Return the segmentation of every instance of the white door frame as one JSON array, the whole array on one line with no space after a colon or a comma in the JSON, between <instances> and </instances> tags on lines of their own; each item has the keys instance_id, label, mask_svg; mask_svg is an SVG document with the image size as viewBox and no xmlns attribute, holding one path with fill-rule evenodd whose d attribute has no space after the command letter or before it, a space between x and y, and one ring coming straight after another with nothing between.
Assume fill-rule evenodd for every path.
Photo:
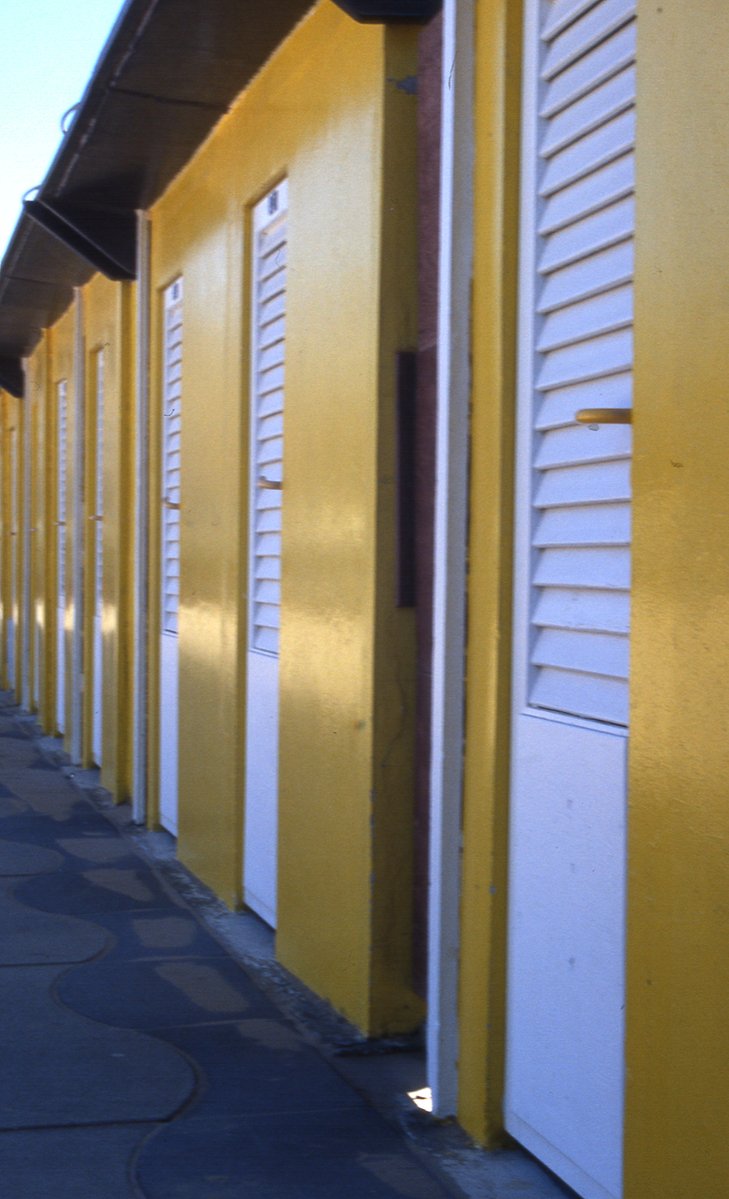
<instances>
[{"instance_id":1,"label":"white door frame","mask_svg":"<svg viewBox=\"0 0 729 1199\"><path fill-rule=\"evenodd\" d=\"M443 27L439 266L436 468L432 684L432 740L430 786L429 924L426 1040L428 1081L432 1090L434 1114L443 1117L456 1114L458 1093L458 964L460 939L461 825L463 770L466 580L470 375L470 329L473 240L473 188L474 0L444 0Z\"/></svg>"}]
</instances>

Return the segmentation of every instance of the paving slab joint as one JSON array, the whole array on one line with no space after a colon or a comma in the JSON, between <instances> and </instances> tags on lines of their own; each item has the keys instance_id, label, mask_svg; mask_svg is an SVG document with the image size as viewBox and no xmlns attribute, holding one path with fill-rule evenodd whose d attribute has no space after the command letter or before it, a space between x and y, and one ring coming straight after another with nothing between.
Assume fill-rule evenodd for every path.
<instances>
[{"instance_id":1,"label":"paving slab joint","mask_svg":"<svg viewBox=\"0 0 729 1199\"><path fill-rule=\"evenodd\" d=\"M416 1038L385 1038L371 1041L275 960L273 935L252 912L232 912L174 857L174 839L134 824L129 804L118 804L100 784L100 772L74 766L56 738L46 737L34 717L0 701L0 709L35 744L40 754L61 773L134 849L155 874L160 886L172 897L182 902L293 1026L303 1040L311 1045L355 1092L399 1131L424 1168L455 1199L502 1199L507 1194L515 1199L557 1199L572 1194L518 1148L488 1152L475 1145L453 1119L441 1120L416 1107L408 1095L422 1089L425 1077L422 1048ZM193 1059L182 1053L195 1070L196 1084L182 1106L181 1113L193 1108L200 1094L200 1078ZM138 1161L146 1145L162 1131L158 1128L144 1139L135 1156ZM146 1197L136 1178L131 1178L135 1196Z\"/></svg>"}]
</instances>

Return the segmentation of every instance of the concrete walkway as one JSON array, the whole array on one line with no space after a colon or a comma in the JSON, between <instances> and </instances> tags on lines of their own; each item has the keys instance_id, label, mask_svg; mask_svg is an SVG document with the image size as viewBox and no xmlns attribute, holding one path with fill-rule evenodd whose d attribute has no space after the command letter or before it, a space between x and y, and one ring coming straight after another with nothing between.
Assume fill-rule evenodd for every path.
<instances>
[{"instance_id":1,"label":"concrete walkway","mask_svg":"<svg viewBox=\"0 0 729 1199\"><path fill-rule=\"evenodd\" d=\"M466 1195L537 1196L535 1166L520 1155L503 1154L495 1189L482 1174L475 1189L462 1188L430 1164L427 1154L412 1152L408 1139L361 1096L354 1063L353 1085L310 1044L151 862L139 855L135 843L53 763L34 734L31 721L0 696L0 1193L8 1199L438 1199Z\"/></svg>"}]
</instances>

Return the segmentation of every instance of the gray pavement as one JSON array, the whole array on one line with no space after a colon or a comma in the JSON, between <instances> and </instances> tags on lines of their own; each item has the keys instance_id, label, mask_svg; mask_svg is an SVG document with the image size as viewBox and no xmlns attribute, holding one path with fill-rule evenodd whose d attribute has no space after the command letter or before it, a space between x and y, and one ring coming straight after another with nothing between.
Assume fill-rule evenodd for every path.
<instances>
[{"instance_id":1,"label":"gray pavement","mask_svg":"<svg viewBox=\"0 0 729 1199\"><path fill-rule=\"evenodd\" d=\"M171 874L141 852L115 811L94 803L52 759L32 723L0 695L0 1195L5 1199L393 1199L446 1199L456 1196L532 1199L565 1194L518 1151L486 1156L452 1140L453 1134L413 1115L415 1134L371 1104L373 1065L357 1055L338 1063L319 1052L301 1024L301 1004L276 1002L275 988L263 986L191 905L183 887L170 885Z\"/></svg>"}]
</instances>

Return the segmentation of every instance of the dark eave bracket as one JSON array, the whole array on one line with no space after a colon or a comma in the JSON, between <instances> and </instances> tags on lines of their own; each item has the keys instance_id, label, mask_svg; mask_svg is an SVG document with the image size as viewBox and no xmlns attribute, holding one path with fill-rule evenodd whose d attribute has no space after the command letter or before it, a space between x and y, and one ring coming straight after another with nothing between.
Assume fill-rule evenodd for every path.
<instances>
[{"instance_id":1,"label":"dark eave bracket","mask_svg":"<svg viewBox=\"0 0 729 1199\"><path fill-rule=\"evenodd\" d=\"M361 23L381 23L385 24L398 23L424 24L433 18L442 6L442 0L333 0L337 5L352 18Z\"/></svg>"},{"instance_id":2,"label":"dark eave bracket","mask_svg":"<svg viewBox=\"0 0 729 1199\"><path fill-rule=\"evenodd\" d=\"M131 280L136 277L136 219L133 213L121 214L89 209L72 213L61 213L50 206L45 200L24 201L24 212L53 236L112 281Z\"/></svg>"},{"instance_id":3,"label":"dark eave bracket","mask_svg":"<svg viewBox=\"0 0 729 1199\"><path fill-rule=\"evenodd\" d=\"M0 387L17 398L23 398L25 378L22 362L19 358L0 357Z\"/></svg>"}]
</instances>

